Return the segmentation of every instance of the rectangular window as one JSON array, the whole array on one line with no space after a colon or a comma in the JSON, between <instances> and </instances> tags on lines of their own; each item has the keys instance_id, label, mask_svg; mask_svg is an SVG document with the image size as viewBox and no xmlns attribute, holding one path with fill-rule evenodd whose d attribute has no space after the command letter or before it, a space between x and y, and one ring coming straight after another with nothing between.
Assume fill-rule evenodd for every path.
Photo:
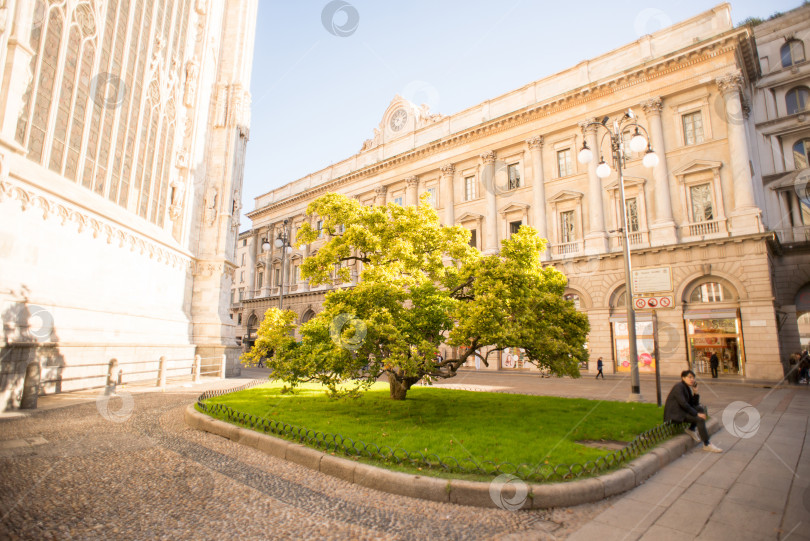
<instances>
[{"instance_id":1,"label":"rectangular window","mask_svg":"<svg viewBox=\"0 0 810 541\"><path fill-rule=\"evenodd\" d=\"M241 266L244 266L245 264L246 256L243 252L241 260Z\"/></svg>"},{"instance_id":2,"label":"rectangular window","mask_svg":"<svg viewBox=\"0 0 810 541\"><path fill-rule=\"evenodd\" d=\"M570 149L565 149L557 152L558 170L559 176L562 177L567 176L573 174L573 168Z\"/></svg>"},{"instance_id":3,"label":"rectangular window","mask_svg":"<svg viewBox=\"0 0 810 541\"><path fill-rule=\"evenodd\" d=\"M296 285L299 281L299 265L295 265L293 269L293 274L292 283Z\"/></svg>"},{"instance_id":4,"label":"rectangular window","mask_svg":"<svg viewBox=\"0 0 810 541\"><path fill-rule=\"evenodd\" d=\"M394 198L393 202L398 205L401 206L403 206L403 198L402 196L398 196Z\"/></svg>"},{"instance_id":5,"label":"rectangular window","mask_svg":"<svg viewBox=\"0 0 810 541\"><path fill-rule=\"evenodd\" d=\"M575 214L573 210L560 213L561 243L565 243L574 242L576 239L575 223L574 222Z\"/></svg>"},{"instance_id":6,"label":"rectangular window","mask_svg":"<svg viewBox=\"0 0 810 541\"><path fill-rule=\"evenodd\" d=\"M317 220L316 224L316 228L318 233L318 238L321 238L323 235L323 221L321 220Z\"/></svg>"},{"instance_id":7,"label":"rectangular window","mask_svg":"<svg viewBox=\"0 0 810 541\"><path fill-rule=\"evenodd\" d=\"M508 189L512 190L516 189L520 187L520 177L518 168L518 164L512 164L507 166L508 176Z\"/></svg>"},{"instance_id":8,"label":"rectangular window","mask_svg":"<svg viewBox=\"0 0 810 541\"><path fill-rule=\"evenodd\" d=\"M246 243L247 239L243 239L242 242L242 246L245 247L246 245Z\"/></svg>"},{"instance_id":9,"label":"rectangular window","mask_svg":"<svg viewBox=\"0 0 810 541\"><path fill-rule=\"evenodd\" d=\"M465 178L465 201L470 201L476 199L476 191L475 176L469 176Z\"/></svg>"},{"instance_id":10,"label":"rectangular window","mask_svg":"<svg viewBox=\"0 0 810 541\"><path fill-rule=\"evenodd\" d=\"M632 198L625 201L626 214L627 218L628 232L632 233L640 230L638 203L636 198Z\"/></svg>"},{"instance_id":11,"label":"rectangular window","mask_svg":"<svg viewBox=\"0 0 810 541\"><path fill-rule=\"evenodd\" d=\"M244 278L244 271L241 271L240 274L240 283L243 283L245 281Z\"/></svg>"},{"instance_id":12,"label":"rectangular window","mask_svg":"<svg viewBox=\"0 0 810 541\"><path fill-rule=\"evenodd\" d=\"M519 230L522 224L522 221L514 221L509 223L510 231L510 236L516 234Z\"/></svg>"},{"instance_id":13,"label":"rectangular window","mask_svg":"<svg viewBox=\"0 0 810 541\"><path fill-rule=\"evenodd\" d=\"M236 296L236 292L233 288L231 291L231 303L232 305L235 301Z\"/></svg>"},{"instance_id":14,"label":"rectangular window","mask_svg":"<svg viewBox=\"0 0 810 541\"><path fill-rule=\"evenodd\" d=\"M242 323L242 315L240 312L238 315L238 325L241 325Z\"/></svg>"},{"instance_id":15,"label":"rectangular window","mask_svg":"<svg viewBox=\"0 0 810 541\"><path fill-rule=\"evenodd\" d=\"M241 302L243 300L244 296L244 288L240 288L239 291L239 302Z\"/></svg>"},{"instance_id":16,"label":"rectangular window","mask_svg":"<svg viewBox=\"0 0 810 541\"><path fill-rule=\"evenodd\" d=\"M276 287L278 287L280 284L280 270L281 269L277 268L275 270L274 282Z\"/></svg>"},{"instance_id":17,"label":"rectangular window","mask_svg":"<svg viewBox=\"0 0 810 541\"><path fill-rule=\"evenodd\" d=\"M474 229L470 231L471 235L470 238L469 245L474 248L477 248L477 230Z\"/></svg>"},{"instance_id":18,"label":"rectangular window","mask_svg":"<svg viewBox=\"0 0 810 541\"><path fill-rule=\"evenodd\" d=\"M427 192L429 195L429 202L435 209L437 206L437 188L435 186L427 188Z\"/></svg>"},{"instance_id":19,"label":"rectangular window","mask_svg":"<svg viewBox=\"0 0 810 541\"><path fill-rule=\"evenodd\" d=\"M690 192L692 207L692 214L693 222L700 222L711 221L714 219L713 214L713 209L711 193L711 184L708 183L690 187Z\"/></svg>"},{"instance_id":20,"label":"rectangular window","mask_svg":"<svg viewBox=\"0 0 810 541\"><path fill-rule=\"evenodd\" d=\"M258 272L257 288L262 288L263 284L263 273L260 272L259 274Z\"/></svg>"},{"instance_id":21,"label":"rectangular window","mask_svg":"<svg viewBox=\"0 0 810 541\"><path fill-rule=\"evenodd\" d=\"M684 139L685 145L692 145L702 143L704 140L704 135L702 117L702 113L699 111L683 115L683 123Z\"/></svg>"}]
</instances>

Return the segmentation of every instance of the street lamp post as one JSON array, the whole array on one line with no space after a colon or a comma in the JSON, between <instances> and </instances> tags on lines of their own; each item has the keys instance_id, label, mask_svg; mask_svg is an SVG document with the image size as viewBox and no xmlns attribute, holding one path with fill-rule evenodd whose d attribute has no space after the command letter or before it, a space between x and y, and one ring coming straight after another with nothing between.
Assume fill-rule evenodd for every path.
<instances>
[{"instance_id":1,"label":"street lamp post","mask_svg":"<svg viewBox=\"0 0 810 541\"><path fill-rule=\"evenodd\" d=\"M622 171L625 159L623 134L629 129L634 130L629 146L632 151L639 152L646 151L643 161L644 167L653 168L658 164L659 159L652 149L647 130L639 125L633 111L629 109L620 119L613 121L612 129L607 126L610 117L605 116L596 126L605 129L600 145L600 161L596 169L597 177L604 179L611 175L611 167L606 163L601 151L605 136L610 138L611 157L618 174L621 203L621 227L625 268L627 320L631 371L631 388L630 401L641 401L636 335L635 314L633 303L633 290L627 212ZM578 155L578 161L585 164L593 161L593 153L585 142Z\"/></svg>"},{"instance_id":2,"label":"street lamp post","mask_svg":"<svg viewBox=\"0 0 810 541\"><path fill-rule=\"evenodd\" d=\"M284 219L283 225L282 229L275 240L275 247L282 249L282 259L279 288L279 310L283 310L284 284L284 279L287 255L292 249L290 242L290 238L289 219ZM266 243L269 247L269 243Z\"/></svg>"}]
</instances>

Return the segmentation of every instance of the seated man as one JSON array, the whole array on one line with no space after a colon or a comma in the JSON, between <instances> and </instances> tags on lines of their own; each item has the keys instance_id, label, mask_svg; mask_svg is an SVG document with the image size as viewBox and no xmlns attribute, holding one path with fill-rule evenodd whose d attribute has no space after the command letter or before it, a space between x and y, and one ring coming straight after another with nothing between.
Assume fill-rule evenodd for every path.
<instances>
[{"instance_id":1,"label":"seated man","mask_svg":"<svg viewBox=\"0 0 810 541\"><path fill-rule=\"evenodd\" d=\"M675 384L666 399L664 411L664 421L675 423L689 422L691 426L685 431L697 442L703 441L703 451L721 453L722 449L710 443L706 425L707 416L704 407L699 404L699 396L696 392L697 388L695 373L691 370L686 370L681 373L681 381ZM697 426L699 435L694 431Z\"/></svg>"}]
</instances>

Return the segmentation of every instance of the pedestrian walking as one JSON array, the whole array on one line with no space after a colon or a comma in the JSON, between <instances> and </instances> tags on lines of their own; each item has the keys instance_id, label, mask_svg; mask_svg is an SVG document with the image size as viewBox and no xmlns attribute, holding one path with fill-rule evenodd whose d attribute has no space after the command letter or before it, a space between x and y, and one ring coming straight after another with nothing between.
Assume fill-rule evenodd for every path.
<instances>
[{"instance_id":1,"label":"pedestrian walking","mask_svg":"<svg viewBox=\"0 0 810 541\"><path fill-rule=\"evenodd\" d=\"M599 357L597 361L597 368L598 372L597 373L596 378L597 380L601 374L603 380L604 380L603 367L603 362L602 357Z\"/></svg>"},{"instance_id":2,"label":"pedestrian walking","mask_svg":"<svg viewBox=\"0 0 810 541\"><path fill-rule=\"evenodd\" d=\"M714 352L710 359L710 363L712 378L718 378L718 372L719 360L716 352Z\"/></svg>"},{"instance_id":3,"label":"pedestrian walking","mask_svg":"<svg viewBox=\"0 0 810 541\"><path fill-rule=\"evenodd\" d=\"M690 426L685 432L697 442L703 442L703 451L721 453L722 449L710 443L706 425L707 416L705 407L700 405L695 374L692 370L686 370L681 373L681 381L675 384L666 399L664 411L664 422L677 423L689 422Z\"/></svg>"}]
</instances>

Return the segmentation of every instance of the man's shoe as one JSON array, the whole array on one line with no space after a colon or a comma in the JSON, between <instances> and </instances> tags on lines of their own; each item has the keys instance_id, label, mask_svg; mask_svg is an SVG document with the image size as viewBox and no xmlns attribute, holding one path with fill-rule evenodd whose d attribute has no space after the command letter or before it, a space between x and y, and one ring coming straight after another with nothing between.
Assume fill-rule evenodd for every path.
<instances>
[{"instance_id":1,"label":"man's shoe","mask_svg":"<svg viewBox=\"0 0 810 541\"><path fill-rule=\"evenodd\" d=\"M710 444L704 446L703 449L704 451L718 453L722 453L723 451L722 449L710 443Z\"/></svg>"},{"instance_id":2,"label":"man's shoe","mask_svg":"<svg viewBox=\"0 0 810 541\"><path fill-rule=\"evenodd\" d=\"M695 442L701 442L701 439L698 433L694 430L686 429L685 432L686 434L690 435Z\"/></svg>"}]
</instances>

